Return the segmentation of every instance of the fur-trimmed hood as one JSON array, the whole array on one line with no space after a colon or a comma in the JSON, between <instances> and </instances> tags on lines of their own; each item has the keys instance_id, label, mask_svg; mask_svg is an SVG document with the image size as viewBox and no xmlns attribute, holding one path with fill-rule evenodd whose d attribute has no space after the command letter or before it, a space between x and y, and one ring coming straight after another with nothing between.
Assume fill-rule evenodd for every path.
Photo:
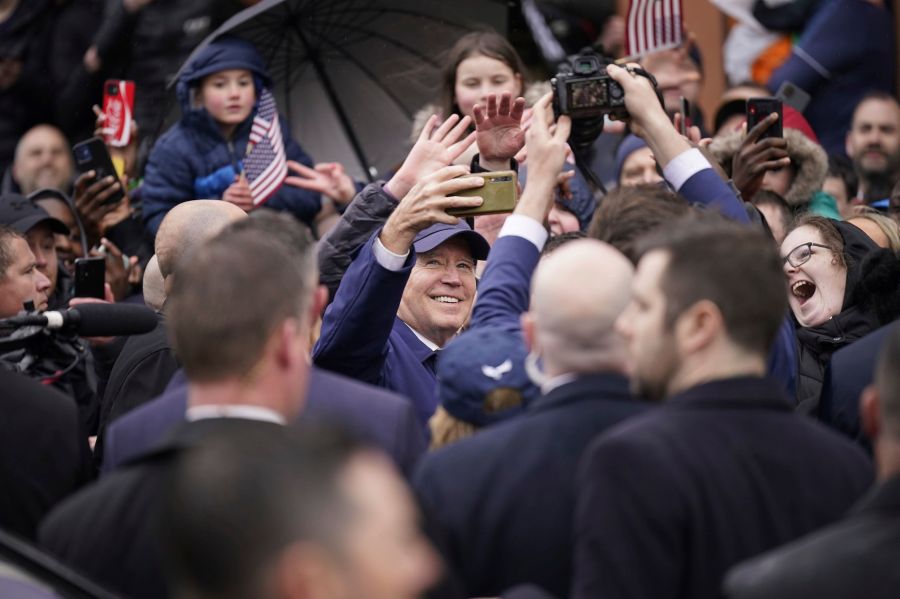
<instances>
[{"instance_id":1,"label":"fur-trimmed hood","mask_svg":"<svg viewBox=\"0 0 900 599\"><path fill-rule=\"evenodd\" d=\"M441 114L441 107L437 104L432 103L426 105L415 114L410 139L411 143L415 143L426 123L432 114L437 114L443 118ZM540 98L551 90L549 82L543 81L526 84L525 88L524 97L526 101L526 106L529 107L536 103Z\"/></svg>"},{"instance_id":2,"label":"fur-trimmed hood","mask_svg":"<svg viewBox=\"0 0 900 599\"><path fill-rule=\"evenodd\" d=\"M809 203L814 193L821 189L827 174L828 164L827 156L823 148L798 131L790 128L784 130L784 136L787 142L787 150L793 166L797 169L797 173L784 199L792 207L800 207ZM710 152L720 163L727 173L731 174L732 158L740 147L743 137L742 131L735 131L714 140L709 147Z\"/></svg>"}]
</instances>

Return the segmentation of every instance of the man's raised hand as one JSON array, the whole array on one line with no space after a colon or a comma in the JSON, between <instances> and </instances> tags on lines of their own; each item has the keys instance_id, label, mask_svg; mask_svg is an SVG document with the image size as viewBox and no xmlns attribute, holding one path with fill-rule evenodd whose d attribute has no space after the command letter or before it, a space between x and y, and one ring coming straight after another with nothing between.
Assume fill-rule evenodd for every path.
<instances>
[{"instance_id":1,"label":"man's raised hand","mask_svg":"<svg viewBox=\"0 0 900 599\"><path fill-rule=\"evenodd\" d=\"M404 254L409 250L416 235L421 231L436 223L454 224L458 222L458 218L447 213L448 208L472 208L480 206L483 201L481 197L466 197L453 195L460 191L483 185L483 178L475 176L464 176L469 174L469 167L457 165L445 167L425 177L411 189L407 195L403 198L388 219L379 237L385 248L396 254Z\"/></svg>"}]
</instances>

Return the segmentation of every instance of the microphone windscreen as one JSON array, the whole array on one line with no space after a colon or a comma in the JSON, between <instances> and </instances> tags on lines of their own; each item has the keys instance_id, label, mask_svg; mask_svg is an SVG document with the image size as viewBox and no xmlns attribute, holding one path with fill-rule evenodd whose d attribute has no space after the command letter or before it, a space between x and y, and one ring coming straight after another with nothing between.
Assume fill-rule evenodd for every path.
<instances>
[{"instance_id":1,"label":"microphone windscreen","mask_svg":"<svg viewBox=\"0 0 900 599\"><path fill-rule=\"evenodd\" d=\"M157 322L156 313L148 307L136 304L83 303L78 305L69 311L78 311L79 317L75 326L75 332L79 335L85 337L94 337L132 335L148 333L155 329Z\"/></svg>"}]
</instances>

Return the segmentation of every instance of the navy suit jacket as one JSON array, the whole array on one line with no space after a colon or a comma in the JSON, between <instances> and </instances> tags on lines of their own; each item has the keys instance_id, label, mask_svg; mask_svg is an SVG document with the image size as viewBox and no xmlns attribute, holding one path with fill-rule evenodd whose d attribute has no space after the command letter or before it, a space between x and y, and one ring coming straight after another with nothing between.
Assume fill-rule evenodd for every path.
<instances>
[{"instance_id":1,"label":"navy suit jacket","mask_svg":"<svg viewBox=\"0 0 900 599\"><path fill-rule=\"evenodd\" d=\"M408 475L427 446L409 400L400 396L314 367L311 372L307 403L300 421L328 422L339 425L382 448L391 456L402 472ZM130 412L111 424L108 433L102 467L104 475L123 463L143 454L158 445L173 428L184 421L187 404L187 387L183 384L175 384L158 398Z\"/></svg>"},{"instance_id":2,"label":"navy suit jacket","mask_svg":"<svg viewBox=\"0 0 900 599\"><path fill-rule=\"evenodd\" d=\"M840 518L873 482L872 463L855 444L805 416L794 414L774 380L747 377L719 380L694 387L666 401L661 407L628 421L600 436L585 453L577 479L574 598L720 598L720 582L726 570L735 563L797 538Z\"/></svg>"},{"instance_id":3,"label":"navy suit jacket","mask_svg":"<svg viewBox=\"0 0 900 599\"><path fill-rule=\"evenodd\" d=\"M868 445L861 433L859 421L859 400L863 390L874 381L874 374L880 351L890 331L900 324L894 323L885 326L839 350L832 355L824 380L820 411L820 418L834 428L859 441L868 449Z\"/></svg>"},{"instance_id":4,"label":"navy suit jacket","mask_svg":"<svg viewBox=\"0 0 900 599\"><path fill-rule=\"evenodd\" d=\"M519 583L532 582L561 597L569 596L572 550L571 534L574 505L574 480L578 459L592 438L598 433L646 409L650 405L633 399L623 376L611 374L585 375L557 388L532 403L524 414L425 456L415 471L414 485L450 566L454 568L468 596L497 596L504 590Z\"/></svg>"},{"instance_id":5,"label":"navy suit jacket","mask_svg":"<svg viewBox=\"0 0 900 599\"><path fill-rule=\"evenodd\" d=\"M320 337L314 349L313 358L316 365L358 380L395 391L411 399L423 430L437 406L437 381L433 370L424 363L433 353L396 315L408 279L416 260L415 253L411 248L403 269L392 272L379 264L371 250L377 231L361 249L344 276L333 301L324 314Z\"/></svg>"}]
</instances>

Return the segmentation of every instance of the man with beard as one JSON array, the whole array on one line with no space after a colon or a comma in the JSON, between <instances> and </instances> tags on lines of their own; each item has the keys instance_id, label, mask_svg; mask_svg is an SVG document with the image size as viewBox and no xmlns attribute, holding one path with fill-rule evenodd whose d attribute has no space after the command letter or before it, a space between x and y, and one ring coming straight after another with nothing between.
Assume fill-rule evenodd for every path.
<instances>
[{"instance_id":1,"label":"man with beard","mask_svg":"<svg viewBox=\"0 0 900 599\"><path fill-rule=\"evenodd\" d=\"M14 161L2 184L5 193L14 192L26 195L43 188L51 188L66 192L71 186L74 174L74 165L68 141L62 132L52 125L42 124L29 129L21 138L16 146Z\"/></svg>"},{"instance_id":2,"label":"man with beard","mask_svg":"<svg viewBox=\"0 0 900 599\"><path fill-rule=\"evenodd\" d=\"M864 97L856 107L846 139L846 152L851 159L859 178L859 186L858 197L868 203L889 197L894 184L900 179L900 105L895 97L882 92L872 92Z\"/></svg>"},{"instance_id":3,"label":"man with beard","mask_svg":"<svg viewBox=\"0 0 900 599\"><path fill-rule=\"evenodd\" d=\"M678 222L644 243L632 287L632 300L615 325L628 345L633 389L662 405L601 435L588 449L582 461L576 485L574 597L685 598L719 598L721 577L731 565L837 520L866 489L872 480L872 467L865 455L851 442L796 413L776 382L765 377L767 357L787 307L780 259L773 244L762 233L715 219Z\"/></svg>"}]
</instances>

